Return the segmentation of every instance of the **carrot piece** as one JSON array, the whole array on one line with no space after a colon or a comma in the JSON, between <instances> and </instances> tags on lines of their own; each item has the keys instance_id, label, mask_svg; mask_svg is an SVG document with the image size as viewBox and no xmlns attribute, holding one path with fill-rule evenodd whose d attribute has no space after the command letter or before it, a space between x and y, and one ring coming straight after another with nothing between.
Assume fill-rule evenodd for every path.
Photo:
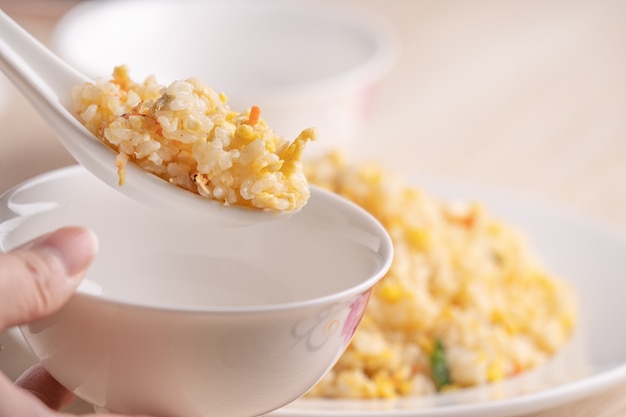
<instances>
[{"instance_id":1,"label":"carrot piece","mask_svg":"<svg viewBox=\"0 0 626 417\"><path fill-rule=\"evenodd\" d=\"M252 106L250 110L249 118L247 123L253 126L259 122L260 118L261 111L260 107L256 106Z\"/></svg>"}]
</instances>

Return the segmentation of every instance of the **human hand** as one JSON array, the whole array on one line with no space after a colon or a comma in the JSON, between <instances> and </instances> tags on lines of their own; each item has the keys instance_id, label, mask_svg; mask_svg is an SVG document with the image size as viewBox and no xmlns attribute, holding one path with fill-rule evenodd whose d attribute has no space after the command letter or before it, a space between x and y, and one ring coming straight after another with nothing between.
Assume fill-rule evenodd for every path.
<instances>
[{"instance_id":1,"label":"human hand","mask_svg":"<svg viewBox=\"0 0 626 417\"><path fill-rule=\"evenodd\" d=\"M0 253L0 294L2 298L0 305L0 331L42 318L53 313L66 303L81 281L97 250L97 240L94 234L85 229L77 227L67 227L40 237L8 253ZM35 365L23 374L14 384L0 372L0 417L44 417L61 416L57 411L73 400L73 395L63 387L39 365Z\"/></svg>"}]
</instances>

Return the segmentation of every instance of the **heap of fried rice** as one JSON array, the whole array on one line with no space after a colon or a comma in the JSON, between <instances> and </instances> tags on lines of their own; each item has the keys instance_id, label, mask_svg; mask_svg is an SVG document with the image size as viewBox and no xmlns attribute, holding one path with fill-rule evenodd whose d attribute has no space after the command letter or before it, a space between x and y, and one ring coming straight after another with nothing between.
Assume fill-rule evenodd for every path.
<instances>
[{"instance_id":1,"label":"heap of fried rice","mask_svg":"<svg viewBox=\"0 0 626 417\"><path fill-rule=\"evenodd\" d=\"M444 201L408 184L390 171L376 164L350 164L338 152L307 164L304 169L309 181L339 193L365 208L382 222L393 240L395 256L388 274L375 286L362 322L347 350L336 365L307 396L314 397L347 398L389 398L424 395L438 391L498 381L542 364L568 342L576 321L576 302L571 288L541 265L520 233L493 216L480 203Z\"/></svg>"}]
</instances>

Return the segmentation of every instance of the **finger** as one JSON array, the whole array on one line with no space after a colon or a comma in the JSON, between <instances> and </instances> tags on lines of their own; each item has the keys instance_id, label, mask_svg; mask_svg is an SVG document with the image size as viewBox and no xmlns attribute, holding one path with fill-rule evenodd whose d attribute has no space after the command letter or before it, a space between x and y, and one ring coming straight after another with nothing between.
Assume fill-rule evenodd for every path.
<instances>
[{"instance_id":1,"label":"finger","mask_svg":"<svg viewBox=\"0 0 626 417\"><path fill-rule=\"evenodd\" d=\"M52 409L59 410L68 404L75 396L67 390L58 382L40 365L35 365L29 369L16 380L15 385L19 386L32 394L47 406Z\"/></svg>"},{"instance_id":2,"label":"finger","mask_svg":"<svg viewBox=\"0 0 626 417\"><path fill-rule=\"evenodd\" d=\"M35 365L29 369L16 380L15 386L22 388L21 390L8 386L6 379L0 374L4 381L0 381L0 416L58 417L67 415L54 413L51 410L60 410L71 402L74 396L61 385L40 365ZM117 414L90 414L83 417L151 417L149 416L125 416Z\"/></svg>"},{"instance_id":3,"label":"finger","mask_svg":"<svg viewBox=\"0 0 626 417\"><path fill-rule=\"evenodd\" d=\"M0 294L6 294L0 306L0 330L41 318L58 310L69 298L80 282L86 269L91 262L97 250L97 240L94 234L87 229L76 227L67 227L48 234L8 253L0 254Z\"/></svg>"},{"instance_id":4,"label":"finger","mask_svg":"<svg viewBox=\"0 0 626 417\"><path fill-rule=\"evenodd\" d=\"M55 417L56 414L30 394L27 392L16 387L0 372L0 416L18 416L41 417Z\"/></svg>"},{"instance_id":5,"label":"finger","mask_svg":"<svg viewBox=\"0 0 626 417\"><path fill-rule=\"evenodd\" d=\"M57 417L65 416L70 417L69 415L56 413L53 410L66 404L73 397L65 390L50 376L41 367L35 366L27 371L14 385L0 372L0 416ZM117 414L91 414L83 417L151 417L147 415L135 415L129 416ZM40 386L33 393L33 379L41 382ZM60 395L61 399L54 399L54 392ZM49 388L53 392L46 392Z\"/></svg>"}]
</instances>

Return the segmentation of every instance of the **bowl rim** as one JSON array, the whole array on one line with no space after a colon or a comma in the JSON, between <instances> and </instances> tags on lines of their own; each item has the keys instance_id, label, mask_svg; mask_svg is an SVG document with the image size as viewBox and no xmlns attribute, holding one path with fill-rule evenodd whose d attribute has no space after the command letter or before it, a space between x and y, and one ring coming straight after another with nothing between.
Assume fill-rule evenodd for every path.
<instances>
[{"instance_id":1,"label":"bowl rim","mask_svg":"<svg viewBox=\"0 0 626 417\"><path fill-rule=\"evenodd\" d=\"M79 287L74 293L72 297L84 298L92 302L107 304L125 308L177 313L220 314L247 314L270 313L307 308L344 302L356 296L368 294L375 284L385 276L390 268L394 255L394 250L391 238L384 226L371 214L361 207L349 200L333 192L316 185L310 183L311 195L318 195L334 206L341 205L345 211L350 210L354 216L359 216L366 221L379 239L379 248L377 253L381 254L381 261L373 274L355 285L334 293L302 300L272 304L262 304L246 306L187 306L174 304L170 305L158 305L147 303L120 300L103 295L96 295ZM82 165L76 164L47 171L27 179L15 185L0 195L0 202L5 202L17 193L31 186L59 180L75 175L87 175L98 181L102 181L94 176ZM28 213L24 215L5 218L0 218L0 228L6 222L19 217L29 217ZM0 248L4 250L4 238L0 232ZM88 280L87 276L82 280Z\"/></svg>"}]
</instances>

